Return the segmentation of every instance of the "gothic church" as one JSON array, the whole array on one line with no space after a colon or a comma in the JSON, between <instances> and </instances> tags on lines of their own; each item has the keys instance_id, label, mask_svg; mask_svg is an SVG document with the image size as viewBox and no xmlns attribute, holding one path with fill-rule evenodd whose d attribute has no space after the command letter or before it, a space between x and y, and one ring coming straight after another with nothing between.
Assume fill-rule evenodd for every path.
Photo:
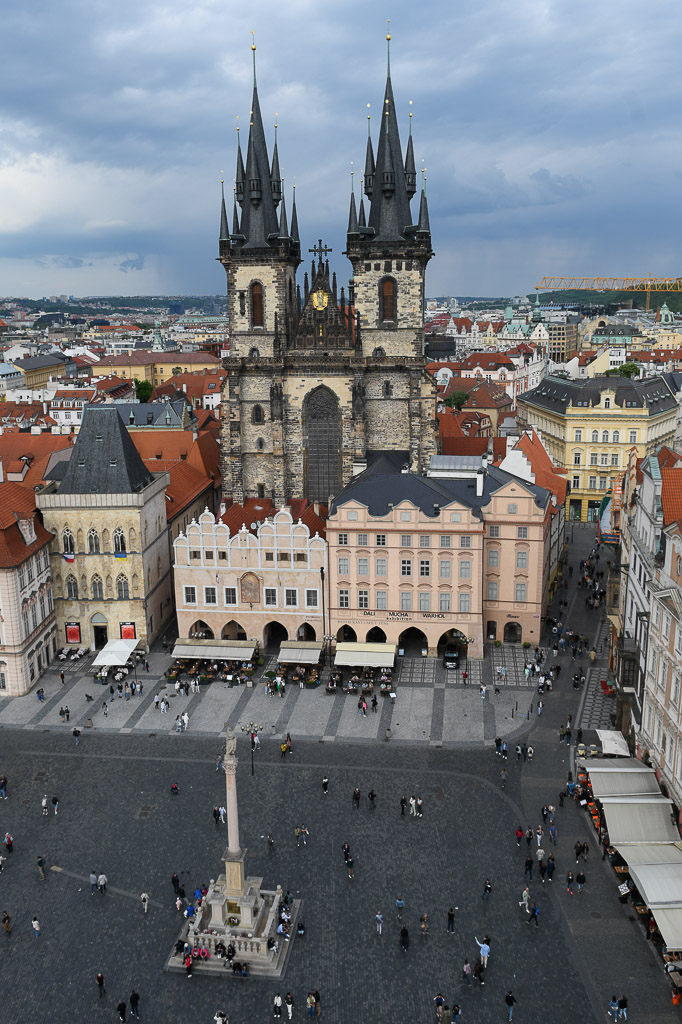
<instances>
[{"instance_id":1,"label":"gothic church","mask_svg":"<svg viewBox=\"0 0 682 1024\"><path fill-rule=\"evenodd\" d=\"M424 272L432 253L426 194L422 185L416 224L410 206L417 189L412 133L403 158L389 68L376 154L368 134L364 179L368 208L351 193L346 254L353 268L347 295L330 275L326 246L316 245L309 277L306 271L302 295L295 278L301 255L295 196L289 221L282 189L276 138L270 162L265 138L256 83L254 57L254 85L246 162L238 142L234 208L231 231L223 196L218 257L227 274L230 351L223 364L227 372L222 398L222 475L225 495L240 503L251 497L270 497L279 507L294 497L326 502L379 454L393 453L397 462L424 473L435 450L435 386L426 372L423 351Z\"/></svg>"}]
</instances>

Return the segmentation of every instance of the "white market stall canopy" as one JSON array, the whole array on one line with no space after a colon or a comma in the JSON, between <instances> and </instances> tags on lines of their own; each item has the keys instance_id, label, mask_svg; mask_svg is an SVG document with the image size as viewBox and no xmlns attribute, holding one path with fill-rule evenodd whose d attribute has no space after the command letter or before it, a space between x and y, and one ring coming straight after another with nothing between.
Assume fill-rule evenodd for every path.
<instances>
[{"instance_id":1,"label":"white market stall canopy","mask_svg":"<svg viewBox=\"0 0 682 1024\"><path fill-rule=\"evenodd\" d=\"M682 860L676 863L628 865L629 873L648 907L657 914L657 908L682 908Z\"/></svg>"},{"instance_id":2,"label":"white market stall canopy","mask_svg":"<svg viewBox=\"0 0 682 1024\"><path fill-rule=\"evenodd\" d=\"M334 665L340 667L346 666L353 667L392 667L395 661L396 645L379 643L362 643L342 642L337 644Z\"/></svg>"},{"instance_id":3,"label":"white market stall canopy","mask_svg":"<svg viewBox=\"0 0 682 1024\"><path fill-rule=\"evenodd\" d=\"M647 844L640 844L620 847L616 847L628 866L664 864L669 863L675 864L682 863L682 842Z\"/></svg>"},{"instance_id":4,"label":"white market stall canopy","mask_svg":"<svg viewBox=\"0 0 682 1024\"><path fill-rule=\"evenodd\" d=\"M682 950L682 909L668 908L659 908L654 910L654 914L656 922L661 933L668 951L678 951Z\"/></svg>"},{"instance_id":5,"label":"white market stall canopy","mask_svg":"<svg viewBox=\"0 0 682 1024\"><path fill-rule=\"evenodd\" d=\"M126 664L133 650L138 646L138 639L115 639L108 642L97 655L93 662L93 666L97 667L104 666L122 666Z\"/></svg>"},{"instance_id":6,"label":"white market stall canopy","mask_svg":"<svg viewBox=\"0 0 682 1024\"><path fill-rule=\"evenodd\" d=\"M672 843L680 839L679 833L671 820L671 800L662 796L652 796L601 797L606 819L606 825L611 845Z\"/></svg>"},{"instance_id":7,"label":"white market stall canopy","mask_svg":"<svg viewBox=\"0 0 682 1024\"><path fill-rule=\"evenodd\" d=\"M630 758L630 751L626 741L622 734L618 731L597 729L596 731L602 746L603 754L621 756Z\"/></svg>"},{"instance_id":8,"label":"white market stall canopy","mask_svg":"<svg viewBox=\"0 0 682 1024\"><path fill-rule=\"evenodd\" d=\"M627 760L609 761L581 761L585 769L589 773L590 781L595 798L600 799L604 797L661 795L655 771L633 757Z\"/></svg>"},{"instance_id":9,"label":"white market stall canopy","mask_svg":"<svg viewBox=\"0 0 682 1024\"><path fill-rule=\"evenodd\" d=\"M322 642L286 641L281 643L278 658L278 662L286 664L317 664L321 657L323 646Z\"/></svg>"},{"instance_id":10,"label":"white market stall canopy","mask_svg":"<svg viewBox=\"0 0 682 1024\"><path fill-rule=\"evenodd\" d=\"M188 640L178 640L172 653L173 658L199 659L210 660L250 660L255 650L255 644L249 640L242 641L236 640Z\"/></svg>"}]
</instances>

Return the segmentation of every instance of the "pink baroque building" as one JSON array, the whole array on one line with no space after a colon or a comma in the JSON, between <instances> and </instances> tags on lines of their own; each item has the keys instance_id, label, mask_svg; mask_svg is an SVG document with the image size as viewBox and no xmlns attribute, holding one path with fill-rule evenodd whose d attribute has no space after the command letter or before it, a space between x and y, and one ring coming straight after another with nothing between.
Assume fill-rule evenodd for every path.
<instances>
[{"instance_id":1,"label":"pink baroque building","mask_svg":"<svg viewBox=\"0 0 682 1024\"><path fill-rule=\"evenodd\" d=\"M326 545L320 509L299 501L295 515L290 507L274 511L271 501L251 499L242 505L232 505L216 517L207 509L173 542L175 591L179 638L186 639L256 640L261 648L276 651L280 642L290 640L323 641L323 588L326 566Z\"/></svg>"},{"instance_id":2,"label":"pink baroque building","mask_svg":"<svg viewBox=\"0 0 682 1024\"><path fill-rule=\"evenodd\" d=\"M442 460L452 468L433 469L429 478L396 471L362 473L332 503L326 529L329 548L329 606L332 632L338 641L389 642L408 652L434 655L451 643L468 650L468 657L481 658L484 640L539 643L550 572L550 537L554 500L550 491L490 465L475 471L456 467L457 460Z\"/></svg>"}]
</instances>

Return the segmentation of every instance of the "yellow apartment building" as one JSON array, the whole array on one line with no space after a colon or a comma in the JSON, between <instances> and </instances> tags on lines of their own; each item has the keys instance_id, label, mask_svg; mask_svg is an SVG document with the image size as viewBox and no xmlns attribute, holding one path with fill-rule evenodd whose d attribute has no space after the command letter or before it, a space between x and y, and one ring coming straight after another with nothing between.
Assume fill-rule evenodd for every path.
<instances>
[{"instance_id":1,"label":"yellow apartment building","mask_svg":"<svg viewBox=\"0 0 682 1024\"><path fill-rule=\"evenodd\" d=\"M596 521L603 498L625 467L627 454L634 447L640 458L664 445L673 445L678 411L674 374L664 375L636 380L604 376L581 380L570 380L549 376L536 388L518 397L517 420L519 431L533 427L541 434L544 445L556 464L566 469L569 486L566 511L569 520Z\"/></svg>"}]
</instances>

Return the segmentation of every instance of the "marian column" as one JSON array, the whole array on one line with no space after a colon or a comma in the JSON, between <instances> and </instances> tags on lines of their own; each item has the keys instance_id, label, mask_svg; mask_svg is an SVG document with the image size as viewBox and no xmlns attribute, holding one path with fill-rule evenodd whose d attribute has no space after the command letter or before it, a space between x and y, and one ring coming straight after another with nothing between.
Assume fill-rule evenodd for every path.
<instances>
[{"instance_id":1,"label":"marian column","mask_svg":"<svg viewBox=\"0 0 682 1024\"><path fill-rule=\"evenodd\" d=\"M236 754L237 739L232 726L227 724L225 751L223 766L226 776L226 802L228 837L228 846L223 858L225 865L226 891L229 896L242 896L244 892L244 857L246 851L241 849L240 844L236 770L238 761Z\"/></svg>"}]
</instances>

